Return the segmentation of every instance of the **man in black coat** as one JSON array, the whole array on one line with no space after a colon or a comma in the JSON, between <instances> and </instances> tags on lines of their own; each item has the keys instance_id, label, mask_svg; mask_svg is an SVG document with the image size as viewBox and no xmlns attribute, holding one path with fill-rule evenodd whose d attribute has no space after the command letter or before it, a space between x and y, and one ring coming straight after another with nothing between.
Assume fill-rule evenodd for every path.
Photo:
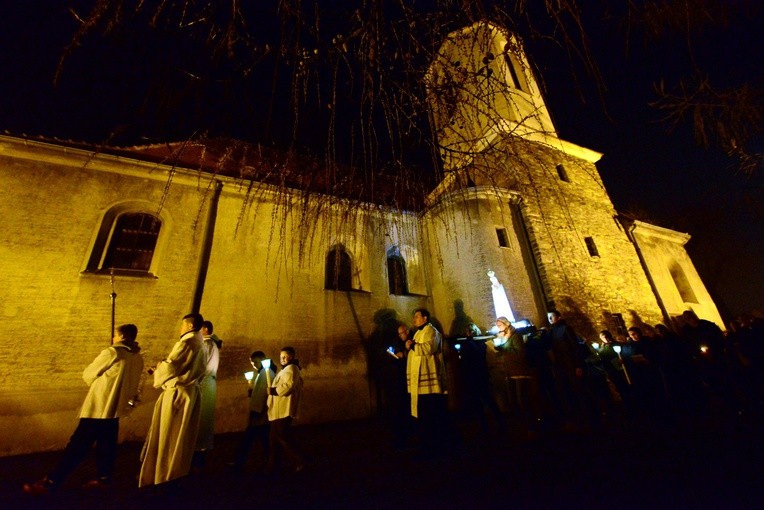
<instances>
[{"instance_id":1,"label":"man in black coat","mask_svg":"<svg viewBox=\"0 0 764 510\"><path fill-rule=\"evenodd\" d=\"M557 310L551 310L547 315L550 326L544 334L549 345L554 369L557 396L560 400L562 416L564 427L573 427L577 424L583 424L586 414L586 400L583 382L585 358L578 336L574 330L565 320Z\"/></svg>"}]
</instances>

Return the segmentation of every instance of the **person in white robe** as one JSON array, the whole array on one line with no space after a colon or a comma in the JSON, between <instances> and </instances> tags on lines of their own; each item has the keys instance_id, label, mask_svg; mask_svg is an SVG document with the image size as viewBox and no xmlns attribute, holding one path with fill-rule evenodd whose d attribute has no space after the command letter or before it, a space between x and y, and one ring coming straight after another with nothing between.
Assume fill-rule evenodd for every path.
<instances>
[{"instance_id":1,"label":"person in white robe","mask_svg":"<svg viewBox=\"0 0 764 510\"><path fill-rule=\"evenodd\" d=\"M207 454L214 448L214 424L217 395L217 373L219 365L220 355L217 338L213 333L213 324L209 321L204 321L201 328L203 339L203 346L205 362L205 374L200 382L201 400L201 409L200 422L193 463L193 470L201 470L204 466Z\"/></svg>"},{"instance_id":2,"label":"person in white robe","mask_svg":"<svg viewBox=\"0 0 764 510\"><path fill-rule=\"evenodd\" d=\"M115 469L120 419L128 414L137 400L143 365L143 359L136 339L138 330L134 324L125 324L117 327L110 347L103 350L84 371L82 376L89 389L79 415L79 423L69 442L59 463L48 475L34 483L26 483L22 486L25 493L43 494L56 490L84 459L91 448L95 444L98 477L87 482L84 487L96 488L108 485L111 481Z\"/></svg>"},{"instance_id":3,"label":"person in white robe","mask_svg":"<svg viewBox=\"0 0 764 510\"><path fill-rule=\"evenodd\" d=\"M305 465L302 455L296 446L291 432L293 419L297 417L302 393L303 383L299 362L295 357L295 350L291 347L283 347L280 353L280 361L282 368L272 381L269 389L268 406L268 418L270 426L269 435L269 443L268 472L275 472L280 466L281 457L285 455L290 459L292 464L291 468L294 473L302 471Z\"/></svg>"},{"instance_id":4,"label":"person in white robe","mask_svg":"<svg viewBox=\"0 0 764 510\"><path fill-rule=\"evenodd\" d=\"M141 456L142 464L139 477L139 487L169 482L188 475L191 465L198 432L201 407L199 383L205 372L205 362L202 337L200 330L203 320L200 314L188 314L183 318L180 331L181 337L165 360L160 362L153 371L155 388L163 388L155 405L151 424Z\"/></svg>"}]
</instances>

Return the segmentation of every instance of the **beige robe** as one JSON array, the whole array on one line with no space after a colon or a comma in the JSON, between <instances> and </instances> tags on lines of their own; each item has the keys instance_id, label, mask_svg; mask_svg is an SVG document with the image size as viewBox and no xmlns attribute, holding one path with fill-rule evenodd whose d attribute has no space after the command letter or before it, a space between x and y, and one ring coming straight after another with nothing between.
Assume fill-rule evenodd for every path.
<instances>
[{"instance_id":1,"label":"beige robe","mask_svg":"<svg viewBox=\"0 0 764 510\"><path fill-rule=\"evenodd\" d=\"M445 371L443 356L441 335L432 324L428 323L423 327L415 332L410 352L407 357L407 382L411 400L411 413L412 417L418 417L418 395L423 394L438 394L445 393L446 386L444 381Z\"/></svg>"},{"instance_id":2,"label":"beige robe","mask_svg":"<svg viewBox=\"0 0 764 510\"><path fill-rule=\"evenodd\" d=\"M158 364L154 374L154 387L163 389L155 405L151 425L142 454L142 465L139 478L139 487L154 484L160 484L189 474L198 431L201 401L198 383L205 373L205 361L202 335L197 331L185 333L175 345L167 358Z\"/></svg>"},{"instance_id":3,"label":"beige robe","mask_svg":"<svg viewBox=\"0 0 764 510\"><path fill-rule=\"evenodd\" d=\"M79 418L111 419L125 417L131 409L129 402L137 397L139 390L140 379L143 369L143 359L138 344L120 342L103 350L99 355L83 372L83 379L89 386L89 390L80 412Z\"/></svg>"},{"instance_id":4,"label":"beige robe","mask_svg":"<svg viewBox=\"0 0 764 510\"><path fill-rule=\"evenodd\" d=\"M271 387L276 389L277 396L268 395L268 419L271 421L290 417L297 418L301 397L303 385L303 381L300 368L295 364L289 364L280 371L272 381Z\"/></svg>"},{"instance_id":5,"label":"beige robe","mask_svg":"<svg viewBox=\"0 0 764 510\"><path fill-rule=\"evenodd\" d=\"M220 356L218 347L212 337L205 337L203 345L205 364L205 374L200 382L201 400L201 410L199 430L196 445L196 450L206 451L212 449L214 445L214 425L215 411L217 396L217 382L216 380Z\"/></svg>"}]
</instances>

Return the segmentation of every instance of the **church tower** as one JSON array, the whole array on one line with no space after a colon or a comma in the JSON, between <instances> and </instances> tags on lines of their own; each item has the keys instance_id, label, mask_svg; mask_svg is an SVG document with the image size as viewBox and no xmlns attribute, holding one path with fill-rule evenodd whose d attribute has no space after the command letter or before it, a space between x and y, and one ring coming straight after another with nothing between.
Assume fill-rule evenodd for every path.
<instances>
[{"instance_id":1,"label":"church tower","mask_svg":"<svg viewBox=\"0 0 764 510\"><path fill-rule=\"evenodd\" d=\"M625 325L660 322L661 312L635 250L617 219L618 215L595 165L602 154L560 139L519 38L494 23L482 21L447 35L429 69L426 82L432 125L439 144L444 178L428 197L425 218L428 252L434 253L431 287L436 315L447 322L459 314L452 303L463 303L463 313L481 324L489 324L499 314L487 275L492 274L504 288L516 319L530 319L539 326L546 322L546 311L556 308L576 326L579 334L592 336L605 327L621 333Z\"/></svg>"},{"instance_id":2,"label":"church tower","mask_svg":"<svg viewBox=\"0 0 764 510\"><path fill-rule=\"evenodd\" d=\"M470 163L472 155L490 146L500 135L509 134L535 140L558 136L519 39L493 23L482 21L451 34L445 39L428 71L426 80L433 125L441 150L445 171L457 169Z\"/></svg>"}]
</instances>

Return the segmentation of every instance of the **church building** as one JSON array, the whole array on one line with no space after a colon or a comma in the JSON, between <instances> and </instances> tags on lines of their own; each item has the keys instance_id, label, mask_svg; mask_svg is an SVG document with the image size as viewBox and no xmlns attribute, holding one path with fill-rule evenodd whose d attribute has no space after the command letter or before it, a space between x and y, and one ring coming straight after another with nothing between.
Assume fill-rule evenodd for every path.
<instances>
[{"instance_id":1,"label":"church building","mask_svg":"<svg viewBox=\"0 0 764 510\"><path fill-rule=\"evenodd\" d=\"M246 425L248 355L259 349L276 361L281 346L295 346L305 379L301 424L363 418L375 414L375 391L369 376L368 345L393 320L410 326L413 310L425 306L445 336L461 336L467 319L486 331L500 314L544 326L549 309L559 310L584 338L593 339L602 328L621 335L631 325L672 324L685 309L723 326L718 312L684 248L690 235L619 217L595 165L602 154L560 139L519 41L499 27L483 21L448 36L425 76L434 129L439 143L444 177L419 206L404 209L306 191L297 180L284 182L264 168L300 167L302 162L232 141L209 140L134 147L99 147L68 141L0 134L0 182L6 198L1 203L0 256L4 290L0 303L5 343L0 355L0 456L63 448L73 427L86 389L80 373L111 340L112 324L135 323L147 367L163 359L177 339L181 316L197 310L213 323L222 343L215 432L239 431ZM121 439L142 440L147 432L157 394L147 376L135 411L120 422ZM232 169L224 156L234 150L246 151L250 167ZM507 305L496 307L503 290Z\"/></svg>"}]
</instances>

